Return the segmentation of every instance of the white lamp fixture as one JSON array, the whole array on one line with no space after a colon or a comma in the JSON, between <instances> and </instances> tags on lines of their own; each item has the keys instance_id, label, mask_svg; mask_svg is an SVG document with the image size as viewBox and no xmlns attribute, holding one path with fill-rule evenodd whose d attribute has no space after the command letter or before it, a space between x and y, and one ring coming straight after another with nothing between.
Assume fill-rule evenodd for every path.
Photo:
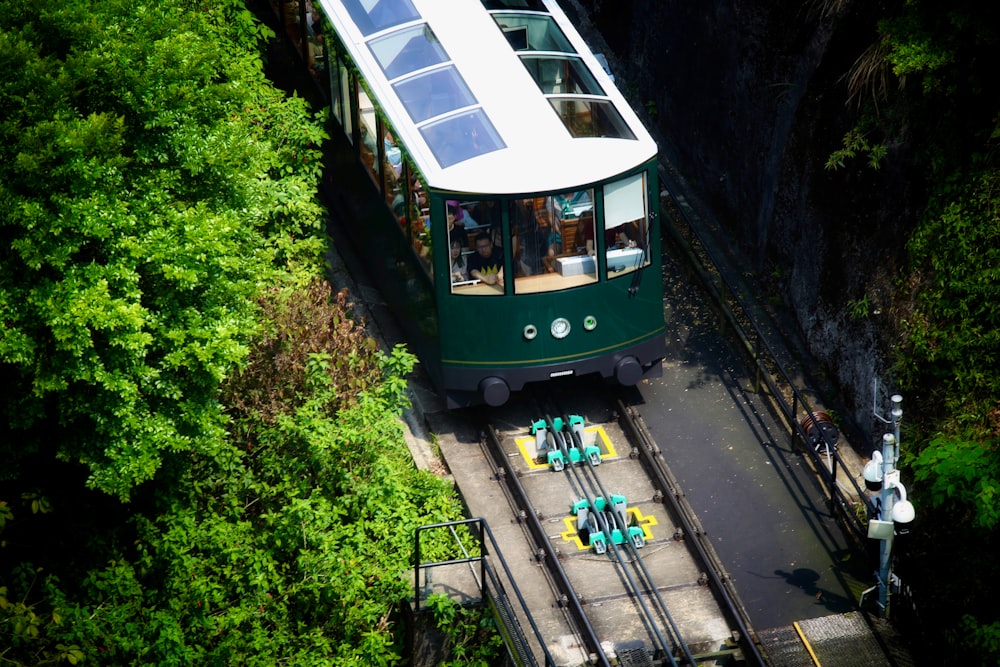
<instances>
[{"instance_id":1,"label":"white lamp fixture","mask_svg":"<svg viewBox=\"0 0 1000 667\"><path fill-rule=\"evenodd\" d=\"M873 450L871 460L865 464L863 471L863 476L866 481L872 483L881 483L883 479L883 458L881 452Z\"/></svg>"},{"instance_id":2,"label":"white lamp fixture","mask_svg":"<svg viewBox=\"0 0 1000 667\"><path fill-rule=\"evenodd\" d=\"M892 511L892 518L895 523L909 523L915 519L915 511L913 505L907 500L905 487L900 483L897 482L894 487L899 492L899 499L893 504Z\"/></svg>"}]
</instances>

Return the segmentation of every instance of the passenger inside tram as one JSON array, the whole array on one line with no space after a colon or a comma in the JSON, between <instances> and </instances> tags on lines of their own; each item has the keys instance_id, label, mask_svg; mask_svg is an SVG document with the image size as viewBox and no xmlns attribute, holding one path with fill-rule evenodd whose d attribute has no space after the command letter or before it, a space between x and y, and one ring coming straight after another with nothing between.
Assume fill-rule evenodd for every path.
<instances>
[{"instance_id":1,"label":"passenger inside tram","mask_svg":"<svg viewBox=\"0 0 1000 667\"><path fill-rule=\"evenodd\" d=\"M477 224L491 235L495 242L500 240L500 236L502 228L502 206L495 200L487 199L476 202L467 207Z\"/></svg>"},{"instance_id":2,"label":"passenger inside tram","mask_svg":"<svg viewBox=\"0 0 1000 667\"><path fill-rule=\"evenodd\" d=\"M451 280L453 284L470 281L468 259L465 253L466 247L459 239L452 239L450 243L451 269Z\"/></svg>"},{"instance_id":3,"label":"passenger inside tram","mask_svg":"<svg viewBox=\"0 0 1000 667\"><path fill-rule=\"evenodd\" d=\"M377 167L378 162L377 158L378 152L377 145L374 133L365 121L361 120L360 124L361 144L360 150L362 160L369 172L377 180L377 176L378 172Z\"/></svg>"},{"instance_id":4,"label":"passenger inside tram","mask_svg":"<svg viewBox=\"0 0 1000 667\"><path fill-rule=\"evenodd\" d=\"M605 246L609 250L628 247L637 248L642 240L636 220L605 230L604 235ZM583 237L586 253L592 256L596 254L594 239L595 233L593 224L592 213L584 213L590 224L583 227ZM585 218L581 216L581 226Z\"/></svg>"},{"instance_id":5,"label":"passenger inside tram","mask_svg":"<svg viewBox=\"0 0 1000 667\"><path fill-rule=\"evenodd\" d=\"M446 212L449 235L450 239L459 241L463 247L468 247L469 243L469 231L468 227L475 226L473 221L470 225L471 218L458 202L453 200L446 201Z\"/></svg>"},{"instance_id":6,"label":"passenger inside tram","mask_svg":"<svg viewBox=\"0 0 1000 667\"><path fill-rule=\"evenodd\" d=\"M470 278L481 281L489 285L497 285L502 286L504 282L503 269L503 252L497 249L489 235L481 232L475 239L475 246L476 252L469 257L468 265Z\"/></svg>"},{"instance_id":7,"label":"passenger inside tram","mask_svg":"<svg viewBox=\"0 0 1000 667\"><path fill-rule=\"evenodd\" d=\"M391 133L386 132L384 138L384 146L386 159L394 176L397 178L401 175L402 167L402 156L401 149L397 146Z\"/></svg>"},{"instance_id":8,"label":"passenger inside tram","mask_svg":"<svg viewBox=\"0 0 1000 667\"><path fill-rule=\"evenodd\" d=\"M308 29L308 69L313 77L321 81L321 75L325 70L326 65L325 52L325 46L322 22L320 15L316 12L311 14L307 27Z\"/></svg>"}]
</instances>

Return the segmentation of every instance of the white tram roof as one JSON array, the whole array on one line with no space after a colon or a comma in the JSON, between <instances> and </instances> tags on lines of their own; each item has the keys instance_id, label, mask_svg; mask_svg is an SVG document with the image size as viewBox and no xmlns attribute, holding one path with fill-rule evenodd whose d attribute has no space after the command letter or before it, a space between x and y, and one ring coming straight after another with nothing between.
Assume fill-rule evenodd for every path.
<instances>
[{"instance_id":1,"label":"white tram roof","mask_svg":"<svg viewBox=\"0 0 1000 667\"><path fill-rule=\"evenodd\" d=\"M655 155L657 146L555 0L318 0L400 140L431 188L460 193L512 194L575 189L635 167ZM577 134L599 133L603 136L573 136L557 109L570 102L566 116L574 109L590 109L584 119L599 119L599 127L577 130Z\"/></svg>"}]
</instances>

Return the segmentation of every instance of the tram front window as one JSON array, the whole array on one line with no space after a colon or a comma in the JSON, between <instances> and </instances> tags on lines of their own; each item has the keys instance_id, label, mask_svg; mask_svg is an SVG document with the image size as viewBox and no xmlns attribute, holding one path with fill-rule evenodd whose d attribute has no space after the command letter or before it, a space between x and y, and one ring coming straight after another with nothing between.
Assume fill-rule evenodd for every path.
<instances>
[{"instance_id":1,"label":"tram front window","mask_svg":"<svg viewBox=\"0 0 1000 667\"><path fill-rule=\"evenodd\" d=\"M648 224L645 181L645 174L641 173L604 186L605 248L608 276L612 278L629 273L641 267L649 264Z\"/></svg>"},{"instance_id":2,"label":"tram front window","mask_svg":"<svg viewBox=\"0 0 1000 667\"><path fill-rule=\"evenodd\" d=\"M503 272L502 206L497 200L447 200L445 208L449 234L452 288L455 293L486 295L501 295L504 290Z\"/></svg>"},{"instance_id":3,"label":"tram front window","mask_svg":"<svg viewBox=\"0 0 1000 667\"><path fill-rule=\"evenodd\" d=\"M593 254L587 252L587 239L594 239L593 191L589 189L556 194L550 196L516 200L511 203L509 212L510 218L511 246L514 250L514 265L516 269L515 292L521 294L560 290L597 282L597 266Z\"/></svg>"}]
</instances>

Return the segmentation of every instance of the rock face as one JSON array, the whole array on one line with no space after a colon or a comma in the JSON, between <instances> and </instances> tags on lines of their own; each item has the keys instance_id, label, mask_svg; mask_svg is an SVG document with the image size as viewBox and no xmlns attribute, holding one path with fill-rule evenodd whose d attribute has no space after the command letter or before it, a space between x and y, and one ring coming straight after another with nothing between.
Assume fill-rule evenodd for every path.
<instances>
[{"instance_id":1,"label":"rock face","mask_svg":"<svg viewBox=\"0 0 1000 667\"><path fill-rule=\"evenodd\" d=\"M643 113L660 144L662 155L682 173L705 209L738 242L733 251L745 269L780 297L804 341L842 392L839 399L857 426L875 443L883 431L872 418L874 380L879 380L878 408L889 404L884 391L894 392L885 367L885 352L893 343L893 293L906 239L913 224L912 187L902 167L907 161L903 146L892 146L880 170L871 169L860 156L837 171L824 168L830 154L842 146L842 136L856 124L857 103L849 103L845 79L853 64L876 37L874 20L863 3L829 0L841 11L824 14L822 5L781 0L728 0L724 2L679 2L675 0L569 0L562 3L586 29L588 18L601 35L586 35L596 49L603 39L620 88Z\"/></svg>"}]
</instances>

